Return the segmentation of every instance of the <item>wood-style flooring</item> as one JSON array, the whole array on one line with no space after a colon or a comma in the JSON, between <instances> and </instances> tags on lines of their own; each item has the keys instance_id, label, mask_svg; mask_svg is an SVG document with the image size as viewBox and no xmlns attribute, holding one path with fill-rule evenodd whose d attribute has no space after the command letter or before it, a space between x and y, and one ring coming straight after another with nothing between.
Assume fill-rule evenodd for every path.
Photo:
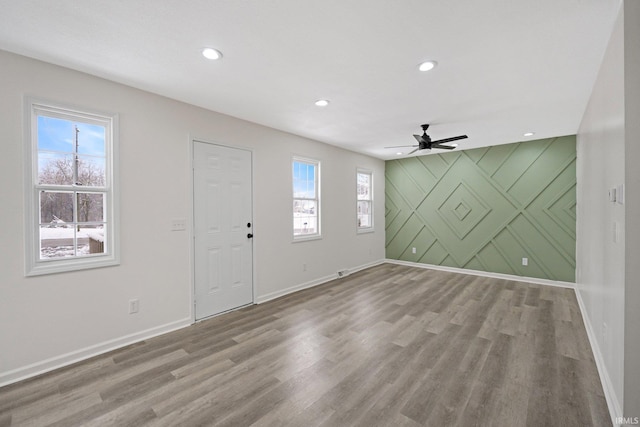
<instances>
[{"instance_id":1,"label":"wood-style flooring","mask_svg":"<svg viewBox=\"0 0 640 427\"><path fill-rule=\"evenodd\" d=\"M385 264L263 304L249 307L0 389L0 426L381 426L611 426L611 421L574 292L567 289L437 271L390 264Z\"/></svg>"}]
</instances>

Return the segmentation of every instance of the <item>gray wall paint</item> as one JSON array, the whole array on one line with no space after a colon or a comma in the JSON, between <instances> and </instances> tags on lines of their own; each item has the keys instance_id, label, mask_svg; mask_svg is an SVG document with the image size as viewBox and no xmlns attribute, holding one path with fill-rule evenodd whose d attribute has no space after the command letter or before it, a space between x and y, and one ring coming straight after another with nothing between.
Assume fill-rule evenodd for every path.
<instances>
[{"instance_id":1,"label":"gray wall paint","mask_svg":"<svg viewBox=\"0 0 640 427\"><path fill-rule=\"evenodd\" d=\"M257 300L264 300L335 275L339 269L356 267L384 259L384 162L379 160L178 102L71 70L0 51L0 141L0 184L2 199L0 211L0 345L0 384L143 336L188 324L192 321L191 245L188 232L170 232L172 218L192 218L191 196L190 143L192 138L252 149L254 169L254 257ZM22 177L23 154L22 149L23 98L24 94L120 114L121 266L29 278L23 276L23 225L24 217ZM322 160L322 240L292 243L292 215L291 160L293 154ZM355 177L358 166L374 172L376 233L356 234ZM129 316L126 303L132 298L140 298L140 313ZM146 208L159 214L143 215Z\"/></svg>"}]
</instances>

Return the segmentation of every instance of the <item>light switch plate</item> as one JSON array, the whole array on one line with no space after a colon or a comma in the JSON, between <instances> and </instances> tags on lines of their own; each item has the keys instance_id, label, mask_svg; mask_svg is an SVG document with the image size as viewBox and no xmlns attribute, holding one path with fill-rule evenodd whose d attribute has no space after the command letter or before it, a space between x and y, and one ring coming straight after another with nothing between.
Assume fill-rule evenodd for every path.
<instances>
[{"instance_id":1,"label":"light switch plate","mask_svg":"<svg viewBox=\"0 0 640 427\"><path fill-rule=\"evenodd\" d=\"M616 187L616 199L617 203L623 205L624 203L624 184L621 184Z\"/></svg>"},{"instance_id":2,"label":"light switch plate","mask_svg":"<svg viewBox=\"0 0 640 427\"><path fill-rule=\"evenodd\" d=\"M173 219L171 223L171 230L174 231L181 231L186 230L186 219Z\"/></svg>"}]
</instances>

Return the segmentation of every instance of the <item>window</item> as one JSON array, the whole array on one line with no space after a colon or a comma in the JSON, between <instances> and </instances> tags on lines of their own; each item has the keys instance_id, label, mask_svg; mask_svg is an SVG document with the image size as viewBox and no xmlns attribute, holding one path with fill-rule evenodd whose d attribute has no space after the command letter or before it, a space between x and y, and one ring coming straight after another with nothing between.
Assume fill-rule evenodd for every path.
<instances>
[{"instance_id":1,"label":"window","mask_svg":"<svg viewBox=\"0 0 640 427\"><path fill-rule=\"evenodd\" d=\"M75 270L117 264L116 222L114 161L116 152L117 116L76 110L50 103L27 99L27 122L25 150L27 189L26 253L26 275L33 275Z\"/></svg>"},{"instance_id":2,"label":"window","mask_svg":"<svg viewBox=\"0 0 640 427\"><path fill-rule=\"evenodd\" d=\"M356 174L357 206L357 231L360 232L373 231L373 179L372 172L363 170L358 170Z\"/></svg>"},{"instance_id":3,"label":"window","mask_svg":"<svg viewBox=\"0 0 640 427\"><path fill-rule=\"evenodd\" d=\"M293 231L294 239L315 238L320 237L320 217L319 213L320 209L320 192L319 185L320 163L314 160L295 158L293 160Z\"/></svg>"}]
</instances>

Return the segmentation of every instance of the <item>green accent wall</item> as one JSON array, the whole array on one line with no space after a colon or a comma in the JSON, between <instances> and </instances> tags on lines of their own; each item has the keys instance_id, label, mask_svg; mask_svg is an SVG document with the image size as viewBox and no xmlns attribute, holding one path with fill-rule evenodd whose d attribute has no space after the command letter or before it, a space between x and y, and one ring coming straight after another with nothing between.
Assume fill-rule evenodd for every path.
<instances>
[{"instance_id":1,"label":"green accent wall","mask_svg":"<svg viewBox=\"0 0 640 427\"><path fill-rule=\"evenodd\" d=\"M390 259L570 282L575 282L576 210L576 136L560 137L387 161L385 175L385 203L386 257ZM528 258L528 266L522 266L522 257Z\"/></svg>"}]
</instances>

